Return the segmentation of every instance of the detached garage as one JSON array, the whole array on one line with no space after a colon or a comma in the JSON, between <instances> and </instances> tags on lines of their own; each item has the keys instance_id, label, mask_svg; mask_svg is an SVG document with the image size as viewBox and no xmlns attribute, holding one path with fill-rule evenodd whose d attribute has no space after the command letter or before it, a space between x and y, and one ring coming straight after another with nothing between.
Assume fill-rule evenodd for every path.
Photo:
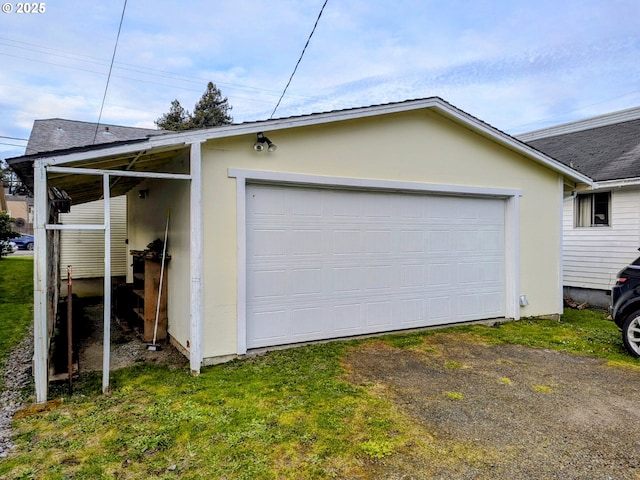
<instances>
[{"instance_id":1,"label":"detached garage","mask_svg":"<svg viewBox=\"0 0 640 480\"><path fill-rule=\"evenodd\" d=\"M168 210L172 214L168 232L167 309L169 338L189 359L194 374L204 365L227 360L259 348L484 319L558 315L562 312L561 225L563 197L590 186L590 179L436 97L383 105L159 135L136 141L40 156L35 161L36 205L41 204L35 232L41 240L36 245L47 245L44 230L58 228L46 223L44 189L52 186L89 200L126 194L128 249L141 250L164 233ZM46 287L36 285L36 319L45 317ZM44 256L36 264L38 280ZM35 349L46 352L46 345L40 342ZM36 375L47 375L37 364Z\"/></svg>"}]
</instances>

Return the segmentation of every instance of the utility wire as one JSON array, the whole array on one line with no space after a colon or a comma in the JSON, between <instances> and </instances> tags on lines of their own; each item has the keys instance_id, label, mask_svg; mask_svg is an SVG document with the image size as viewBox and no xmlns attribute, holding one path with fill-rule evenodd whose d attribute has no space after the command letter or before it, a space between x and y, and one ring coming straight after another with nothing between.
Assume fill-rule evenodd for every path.
<instances>
[{"instance_id":1,"label":"utility wire","mask_svg":"<svg viewBox=\"0 0 640 480\"><path fill-rule=\"evenodd\" d=\"M311 39L315 31L324 9L327 4L328 0L325 0L316 20L312 30L307 40L299 58L289 79L276 105L269 118L272 119L282 100L292 80L303 57Z\"/></svg>"},{"instance_id":2,"label":"utility wire","mask_svg":"<svg viewBox=\"0 0 640 480\"><path fill-rule=\"evenodd\" d=\"M16 137L6 136L0 135L0 138L4 139L15 140L28 141L28 139Z\"/></svg>"},{"instance_id":3,"label":"utility wire","mask_svg":"<svg viewBox=\"0 0 640 480\"><path fill-rule=\"evenodd\" d=\"M120 35L122 26L127 4L127 0L124 0L124 3L121 17L115 44L111 61L108 75L104 93L102 101L99 115L98 120L96 124L96 129L94 135L93 144L95 144L105 102L112 71L116 53Z\"/></svg>"},{"instance_id":4,"label":"utility wire","mask_svg":"<svg viewBox=\"0 0 640 480\"><path fill-rule=\"evenodd\" d=\"M52 57L59 57L68 60L82 62L89 64L102 65L107 65L108 62L98 57L89 56L29 43L17 41L0 37L0 44L13 48L26 50ZM197 76L140 66L121 62L114 62L114 68L133 72L151 76L163 77L182 82L199 84L208 82L212 80L206 78ZM216 85L231 89L244 90L253 93L264 93L268 95L278 96L281 92L254 86L218 81L213 81ZM89 70L53 62L47 62L28 57L0 52L0 55L2 55L34 62L45 63L65 68L71 68L92 73L103 73L92 70ZM3 42L2 40L31 46L36 48L28 48ZM46 52L42 50L48 50L65 54L63 55ZM201 91L182 87L171 87L186 90ZM296 95L302 98L314 98L300 95ZM84 60L75 57L81 57L92 60ZM119 78L131 79L133 78L120 76ZM132 79L138 81L145 82L144 80Z\"/></svg>"}]
</instances>

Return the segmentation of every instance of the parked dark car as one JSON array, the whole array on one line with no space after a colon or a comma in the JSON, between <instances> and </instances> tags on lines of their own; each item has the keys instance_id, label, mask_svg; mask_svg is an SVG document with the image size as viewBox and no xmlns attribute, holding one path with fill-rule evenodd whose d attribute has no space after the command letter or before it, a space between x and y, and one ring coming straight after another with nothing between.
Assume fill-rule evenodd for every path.
<instances>
[{"instance_id":1,"label":"parked dark car","mask_svg":"<svg viewBox=\"0 0 640 480\"><path fill-rule=\"evenodd\" d=\"M18 237L11 240L17 245L18 249L27 250L33 250L34 246L34 236L32 235L24 234Z\"/></svg>"},{"instance_id":2,"label":"parked dark car","mask_svg":"<svg viewBox=\"0 0 640 480\"><path fill-rule=\"evenodd\" d=\"M611 302L610 311L612 318L618 327L622 332L623 343L630 354L635 357L640 357L640 257L623 269L618 273L616 283L611 292Z\"/></svg>"}]
</instances>

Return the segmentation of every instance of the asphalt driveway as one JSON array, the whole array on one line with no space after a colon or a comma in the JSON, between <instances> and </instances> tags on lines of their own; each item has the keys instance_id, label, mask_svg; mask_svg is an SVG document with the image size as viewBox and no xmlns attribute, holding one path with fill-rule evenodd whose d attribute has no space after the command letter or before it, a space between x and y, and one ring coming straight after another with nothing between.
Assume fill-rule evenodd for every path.
<instances>
[{"instance_id":1,"label":"asphalt driveway","mask_svg":"<svg viewBox=\"0 0 640 480\"><path fill-rule=\"evenodd\" d=\"M488 345L472 342L464 333L428 336L425 344L411 349L396 349L382 342L366 344L346 358L345 365L350 374L350 380L393 402L425 434L419 441L429 446L432 454L423 456L418 448L404 451L372 463L369 467L375 478L398 479L640 479L640 368L613 366L600 359L514 345Z\"/></svg>"}]
</instances>

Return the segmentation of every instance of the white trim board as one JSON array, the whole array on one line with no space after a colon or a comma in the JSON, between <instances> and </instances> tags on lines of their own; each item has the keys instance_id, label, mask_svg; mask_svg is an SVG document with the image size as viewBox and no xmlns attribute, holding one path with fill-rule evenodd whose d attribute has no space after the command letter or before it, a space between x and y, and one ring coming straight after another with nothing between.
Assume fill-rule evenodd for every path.
<instances>
[{"instance_id":1,"label":"white trim board","mask_svg":"<svg viewBox=\"0 0 640 480\"><path fill-rule=\"evenodd\" d=\"M358 189L429 193L442 195L505 198L505 306L506 318L520 319L519 295L520 259L519 241L520 237L519 200L522 193L520 189L514 189L433 184L387 180L350 178L239 169L230 168L227 175L231 178L236 178L237 228L238 255L237 262L238 275L237 294L237 354L242 355L247 354L247 326L246 311L247 287L246 268L247 263L246 254L246 187L247 183L260 182L290 185Z\"/></svg>"},{"instance_id":2,"label":"white trim board","mask_svg":"<svg viewBox=\"0 0 640 480\"><path fill-rule=\"evenodd\" d=\"M419 182L410 182L390 180L314 175L240 169L228 168L228 177L253 181L277 182L285 184L322 186L343 188L372 190L374 189L409 192L414 191L446 195L467 196L488 196L502 198L522 195L522 190L514 189L457 185L432 184Z\"/></svg>"}]
</instances>

